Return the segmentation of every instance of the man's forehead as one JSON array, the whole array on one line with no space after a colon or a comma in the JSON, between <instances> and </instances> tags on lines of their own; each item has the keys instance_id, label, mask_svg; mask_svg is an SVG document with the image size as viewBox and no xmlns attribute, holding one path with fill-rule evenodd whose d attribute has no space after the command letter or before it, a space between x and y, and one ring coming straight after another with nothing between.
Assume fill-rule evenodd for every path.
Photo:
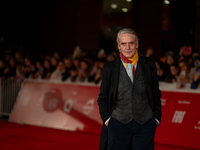
<instances>
[{"instance_id":1,"label":"man's forehead","mask_svg":"<svg viewBox=\"0 0 200 150\"><path fill-rule=\"evenodd\" d=\"M126 42L131 41L131 42L136 40L134 36L135 35L130 34L126 34L125 36L125 34L121 34L119 37L120 44L122 42Z\"/></svg>"}]
</instances>

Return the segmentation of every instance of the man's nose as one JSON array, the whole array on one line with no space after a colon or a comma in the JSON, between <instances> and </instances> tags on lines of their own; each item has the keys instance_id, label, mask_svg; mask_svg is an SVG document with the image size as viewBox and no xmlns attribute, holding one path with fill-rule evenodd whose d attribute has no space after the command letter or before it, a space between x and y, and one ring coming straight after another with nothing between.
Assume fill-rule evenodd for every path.
<instances>
[{"instance_id":1,"label":"man's nose","mask_svg":"<svg viewBox=\"0 0 200 150\"><path fill-rule=\"evenodd\" d=\"M130 49L130 44L127 44L126 47L128 49Z\"/></svg>"}]
</instances>

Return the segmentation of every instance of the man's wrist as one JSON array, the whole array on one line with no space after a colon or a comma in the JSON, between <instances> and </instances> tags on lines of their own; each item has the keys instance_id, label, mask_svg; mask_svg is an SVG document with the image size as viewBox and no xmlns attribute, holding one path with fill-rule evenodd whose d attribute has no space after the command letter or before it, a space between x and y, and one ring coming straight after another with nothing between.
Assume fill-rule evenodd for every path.
<instances>
[{"instance_id":1,"label":"man's wrist","mask_svg":"<svg viewBox=\"0 0 200 150\"><path fill-rule=\"evenodd\" d=\"M105 122L106 127L107 126L109 121L111 117L109 117Z\"/></svg>"},{"instance_id":2,"label":"man's wrist","mask_svg":"<svg viewBox=\"0 0 200 150\"><path fill-rule=\"evenodd\" d=\"M160 124L159 120L155 118L156 122L157 122L157 126L161 125Z\"/></svg>"}]
</instances>

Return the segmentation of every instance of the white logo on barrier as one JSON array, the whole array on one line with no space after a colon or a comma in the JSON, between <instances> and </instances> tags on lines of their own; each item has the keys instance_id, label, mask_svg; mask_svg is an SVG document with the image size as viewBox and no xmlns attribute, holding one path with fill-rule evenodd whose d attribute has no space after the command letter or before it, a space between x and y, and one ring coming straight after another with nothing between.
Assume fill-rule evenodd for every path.
<instances>
[{"instance_id":1,"label":"white logo on barrier","mask_svg":"<svg viewBox=\"0 0 200 150\"><path fill-rule=\"evenodd\" d=\"M194 126L194 129L196 129L200 130L200 126ZM198 125L200 125L200 121L198 121Z\"/></svg>"},{"instance_id":2,"label":"white logo on barrier","mask_svg":"<svg viewBox=\"0 0 200 150\"><path fill-rule=\"evenodd\" d=\"M71 99L67 99L69 100L65 101L63 108L64 111L66 112L70 112L72 108L73 104L73 100Z\"/></svg>"},{"instance_id":3,"label":"white logo on barrier","mask_svg":"<svg viewBox=\"0 0 200 150\"><path fill-rule=\"evenodd\" d=\"M161 99L161 105L166 105L166 99Z\"/></svg>"},{"instance_id":4,"label":"white logo on barrier","mask_svg":"<svg viewBox=\"0 0 200 150\"><path fill-rule=\"evenodd\" d=\"M180 123L181 124L183 120L184 116L186 113L185 111L175 111L172 121L172 123Z\"/></svg>"},{"instance_id":5,"label":"white logo on barrier","mask_svg":"<svg viewBox=\"0 0 200 150\"><path fill-rule=\"evenodd\" d=\"M189 106L190 102L191 101L180 100L179 99L178 104L188 104Z\"/></svg>"},{"instance_id":6,"label":"white logo on barrier","mask_svg":"<svg viewBox=\"0 0 200 150\"><path fill-rule=\"evenodd\" d=\"M200 130L200 126L194 126L194 128Z\"/></svg>"},{"instance_id":7,"label":"white logo on barrier","mask_svg":"<svg viewBox=\"0 0 200 150\"><path fill-rule=\"evenodd\" d=\"M48 108L50 110L52 110L56 108L58 103L58 99L57 98L53 98L49 101Z\"/></svg>"},{"instance_id":8,"label":"white logo on barrier","mask_svg":"<svg viewBox=\"0 0 200 150\"><path fill-rule=\"evenodd\" d=\"M85 105L83 107L83 111L85 115L89 115L92 111L94 108L94 98L92 98L92 99L87 101Z\"/></svg>"}]
</instances>

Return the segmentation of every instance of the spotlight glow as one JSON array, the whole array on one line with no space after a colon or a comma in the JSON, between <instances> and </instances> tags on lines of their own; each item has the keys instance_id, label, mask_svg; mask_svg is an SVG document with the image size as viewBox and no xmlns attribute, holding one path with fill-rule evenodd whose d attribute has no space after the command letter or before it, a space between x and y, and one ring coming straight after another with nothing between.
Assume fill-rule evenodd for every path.
<instances>
[{"instance_id":1,"label":"spotlight glow","mask_svg":"<svg viewBox=\"0 0 200 150\"><path fill-rule=\"evenodd\" d=\"M116 4L112 4L111 7L112 8L114 9L118 7L117 6Z\"/></svg>"},{"instance_id":2,"label":"spotlight glow","mask_svg":"<svg viewBox=\"0 0 200 150\"><path fill-rule=\"evenodd\" d=\"M122 12L125 12L123 13L128 12L128 9L126 8L122 8Z\"/></svg>"},{"instance_id":3,"label":"spotlight glow","mask_svg":"<svg viewBox=\"0 0 200 150\"><path fill-rule=\"evenodd\" d=\"M168 5L169 3L170 5L170 1L168 0L164 0L164 3Z\"/></svg>"},{"instance_id":4,"label":"spotlight glow","mask_svg":"<svg viewBox=\"0 0 200 150\"><path fill-rule=\"evenodd\" d=\"M133 0L126 0L127 2L131 2Z\"/></svg>"}]
</instances>

